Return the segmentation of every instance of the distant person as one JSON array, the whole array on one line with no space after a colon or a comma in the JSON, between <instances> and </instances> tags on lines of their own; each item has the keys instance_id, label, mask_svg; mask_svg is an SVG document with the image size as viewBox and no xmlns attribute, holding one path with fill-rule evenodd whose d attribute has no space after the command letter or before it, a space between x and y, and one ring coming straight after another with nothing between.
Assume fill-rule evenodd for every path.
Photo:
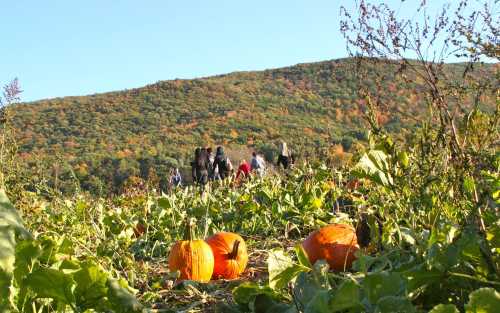
<instances>
[{"instance_id":1,"label":"distant person","mask_svg":"<svg viewBox=\"0 0 500 313\"><path fill-rule=\"evenodd\" d=\"M169 183L172 188L176 188L181 186L182 184L182 178L180 172L178 168L174 168L176 169L172 170L171 175L169 181Z\"/></svg>"},{"instance_id":2,"label":"distant person","mask_svg":"<svg viewBox=\"0 0 500 313\"><path fill-rule=\"evenodd\" d=\"M215 157L212 151L212 149L213 148L209 147L207 149L208 168L209 176L209 180L214 180L215 178L215 170L214 165Z\"/></svg>"},{"instance_id":3,"label":"distant person","mask_svg":"<svg viewBox=\"0 0 500 313\"><path fill-rule=\"evenodd\" d=\"M265 171L265 162L263 158L255 152L252 153L251 167L251 171L257 173L258 176L261 177L264 175Z\"/></svg>"},{"instance_id":4,"label":"distant person","mask_svg":"<svg viewBox=\"0 0 500 313\"><path fill-rule=\"evenodd\" d=\"M192 163L192 167L193 181L197 184L203 187L208 183L208 164L207 151L204 147L203 149L197 148L195 151L195 158Z\"/></svg>"},{"instance_id":5,"label":"distant person","mask_svg":"<svg viewBox=\"0 0 500 313\"><path fill-rule=\"evenodd\" d=\"M286 142L282 141L280 145L280 155L278 156L278 160L277 164L278 166L282 165L284 169L288 169L288 168L290 165L290 159L291 153L287 146Z\"/></svg>"},{"instance_id":6,"label":"distant person","mask_svg":"<svg viewBox=\"0 0 500 313\"><path fill-rule=\"evenodd\" d=\"M218 173L219 178L223 180L229 176L233 170L233 167L231 162L229 158L224 154L224 150L220 145L216 150L216 154L214 162L214 171L217 171Z\"/></svg>"},{"instance_id":7,"label":"distant person","mask_svg":"<svg viewBox=\"0 0 500 313\"><path fill-rule=\"evenodd\" d=\"M240 177L241 175L244 179L245 178L249 176L251 171L251 167L245 159L241 160L237 173L236 178L237 179L241 178Z\"/></svg>"},{"instance_id":8,"label":"distant person","mask_svg":"<svg viewBox=\"0 0 500 313\"><path fill-rule=\"evenodd\" d=\"M191 163L191 170L193 183L197 183L198 179L196 173L196 161L199 157L201 152L201 148L199 147L197 147L194 152L194 157L192 162Z\"/></svg>"}]
</instances>

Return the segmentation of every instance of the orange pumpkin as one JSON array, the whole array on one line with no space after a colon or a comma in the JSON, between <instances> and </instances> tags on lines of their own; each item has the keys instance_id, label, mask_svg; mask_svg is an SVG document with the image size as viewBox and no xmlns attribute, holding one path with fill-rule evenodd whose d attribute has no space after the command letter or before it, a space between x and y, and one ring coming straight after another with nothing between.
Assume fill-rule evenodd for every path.
<instances>
[{"instance_id":1,"label":"orange pumpkin","mask_svg":"<svg viewBox=\"0 0 500 313\"><path fill-rule=\"evenodd\" d=\"M359 248L357 241L356 233L354 228L345 224L333 224L324 227L311 233L305 240L302 245L312 265L318 260L323 259L327 261L330 266L330 268L336 271L344 271L350 268L355 258L354 254Z\"/></svg>"},{"instance_id":2,"label":"orange pumpkin","mask_svg":"<svg viewBox=\"0 0 500 313\"><path fill-rule=\"evenodd\" d=\"M181 280L187 279L202 282L207 282L211 279L214 267L214 257L210 247L204 240L194 240L194 224L193 220L190 220L186 228L185 240L179 241L175 243L170 252L169 259L169 267L170 271L179 271Z\"/></svg>"},{"instance_id":3,"label":"orange pumpkin","mask_svg":"<svg viewBox=\"0 0 500 313\"><path fill-rule=\"evenodd\" d=\"M245 242L238 234L227 232L221 232L215 234L206 240L206 241L211 248L213 253L215 262L214 267L213 278L219 278L232 279L236 278L245 270L248 260L248 256Z\"/></svg>"}]
</instances>

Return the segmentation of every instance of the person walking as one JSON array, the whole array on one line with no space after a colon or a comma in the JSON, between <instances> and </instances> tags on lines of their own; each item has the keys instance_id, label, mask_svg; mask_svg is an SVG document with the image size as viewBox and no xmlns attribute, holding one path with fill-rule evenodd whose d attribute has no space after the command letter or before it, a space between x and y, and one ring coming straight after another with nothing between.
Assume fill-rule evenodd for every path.
<instances>
[{"instance_id":1,"label":"person walking","mask_svg":"<svg viewBox=\"0 0 500 313\"><path fill-rule=\"evenodd\" d=\"M196 184L198 180L196 173L196 162L198 159L201 152L201 148L199 147L197 147L194 152L194 157L190 164L191 164L191 168L192 180L194 184Z\"/></svg>"},{"instance_id":2,"label":"person walking","mask_svg":"<svg viewBox=\"0 0 500 313\"><path fill-rule=\"evenodd\" d=\"M255 152L253 152L252 155L251 166L251 170L252 172L256 172L259 177L263 177L263 176L265 172L265 162L263 158Z\"/></svg>"},{"instance_id":3,"label":"person walking","mask_svg":"<svg viewBox=\"0 0 500 313\"><path fill-rule=\"evenodd\" d=\"M286 142L282 141L280 145L280 154L278 157L277 165L279 166L282 165L285 170L288 169L288 168L290 164L290 160L291 152L287 146Z\"/></svg>"},{"instance_id":4,"label":"person walking","mask_svg":"<svg viewBox=\"0 0 500 313\"><path fill-rule=\"evenodd\" d=\"M213 181L215 178L215 169L214 167L215 157L212 151L212 149L213 148L209 147L207 149L208 167L209 177L208 177L210 181Z\"/></svg>"},{"instance_id":5,"label":"person walking","mask_svg":"<svg viewBox=\"0 0 500 313\"><path fill-rule=\"evenodd\" d=\"M233 167L231 162L229 158L224 154L224 150L220 145L216 150L216 154L214 162L214 171L218 171L218 176L223 180L226 178L230 176L231 172L233 171Z\"/></svg>"},{"instance_id":6,"label":"person walking","mask_svg":"<svg viewBox=\"0 0 500 313\"><path fill-rule=\"evenodd\" d=\"M245 159L241 160L237 173L236 177L237 181L241 175L243 178L247 178L250 174L251 170L251 167Z\"/></svg>"},{"instance_id":7,"label":"person walking","mask_svg":"<svg viewBox=\"0 0 500 313\"><path fill-rule=\"evenodd\" d=\"M174 168L176 169L172 170L169 181L169 183L172 189L174 189L181 186L182 184L182 177L178 168Z\"/></svg>"},{"instance_id":8,"label":"person walking","mask_svg":"<svg viewBox=\"0 0 500 313\"><path fill-rule=\"evenodd\" d=\"M208 164L207 151L204 147L203 149L197 148L195 151L195 160L191 163L192 167L193 182L201 186L203 191L205 186L208 182Z\"/></svg>"}]
</instances>

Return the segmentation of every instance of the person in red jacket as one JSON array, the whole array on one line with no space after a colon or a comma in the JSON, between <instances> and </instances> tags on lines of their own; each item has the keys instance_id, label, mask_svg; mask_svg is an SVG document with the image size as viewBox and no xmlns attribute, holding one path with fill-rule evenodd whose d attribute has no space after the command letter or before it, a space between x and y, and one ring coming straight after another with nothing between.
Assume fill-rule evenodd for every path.
<instances>
[{"instance_id":1,"label":"person in red jacket","mask_svg":"<svg viewBox=\"0 0 500 313\"><path fill-rule=\"evenodd\" d=\"M244 178L248 177L250 174L251 169L250 165L246 160L242 160L239 167L237 172L236 179L237 179L241 176L239 175L243 175Z\"/></svg>"}]
</instances>

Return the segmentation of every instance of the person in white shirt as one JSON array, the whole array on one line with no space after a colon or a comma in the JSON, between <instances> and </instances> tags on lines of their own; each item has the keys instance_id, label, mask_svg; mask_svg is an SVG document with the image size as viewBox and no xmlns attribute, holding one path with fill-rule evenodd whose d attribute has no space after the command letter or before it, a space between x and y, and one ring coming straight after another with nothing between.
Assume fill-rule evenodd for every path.
<instances>
[{"instance_id":1,"label":"person in white shirt","mask_svg":"<svg viewBox=\"0 0 500 313\"><path fill-rule=\"evenodd\" d=\"M264 175L265 171L265 163L264 159L255 152L252 153L251 167L251 171L254 172L255 172L261 177Z\"/></svg>"}]
</instances>

